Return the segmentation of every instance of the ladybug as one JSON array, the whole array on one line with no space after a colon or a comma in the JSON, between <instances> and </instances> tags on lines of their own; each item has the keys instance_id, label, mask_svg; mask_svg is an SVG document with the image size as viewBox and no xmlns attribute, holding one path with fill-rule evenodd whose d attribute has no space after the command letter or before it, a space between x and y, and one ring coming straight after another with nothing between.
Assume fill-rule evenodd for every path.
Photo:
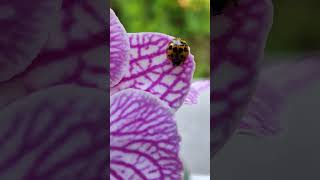
<instances>
[{"instance_id":1,"label":"ladybug","mask_svg":"<svg viewBox=\"0 0 320 180\"><path fill-rule=\"evenodd\" d=\"M167 53L167 57L171 62L173 65L174 66L179 66L183 64L187 58L190 52L190 48L185 40L184 40L180 38L174 38L169 44L166 51Z\"/></svg>"},{"instance_id":2,"label":"ladybug","mask_svg":"<svg viewBox=\"0 0 320 180\"><path fill-rule=\"evenodd\" d=\"M223 13L223 10L231 5L235 6L236 8L238 5L238 1L240 0L216 0L212 2L213 9L212 7L213 16L219 15Z\"/></svg>"}]
</instances>

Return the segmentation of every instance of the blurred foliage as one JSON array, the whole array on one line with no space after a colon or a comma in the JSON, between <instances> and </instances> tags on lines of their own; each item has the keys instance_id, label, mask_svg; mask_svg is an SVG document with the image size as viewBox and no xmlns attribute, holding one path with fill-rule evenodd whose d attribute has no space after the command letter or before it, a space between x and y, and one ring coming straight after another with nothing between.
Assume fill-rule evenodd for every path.
<instances>
[{"instance_id":1,"label":"blurred foliage","mask_svg":"<svg viewBox=\"0 0 320 180\"><path fill-rule=\"evenodd\" d=\"M128 32L159 32L178 37L180 37L186 40L190 46L192 54L194 55L197 65L195 73L195 77L209 77L210 73L210 65L209 67L210 59L210 0L111 0L111 6Z\"/></svg>"},{"instance_id":2,"label":"blurred foliage","mask_svg":"<svg viewBox=\"0 0 320 180\"><path fill-rule=\"evenodd\" d=\"M320 13L320 0L307 0L303 1L295 0L279 0L273 1L274 7L274 11L273 24L268 40L266 48L266 52L270 55L271 54L283 54L302 53L306 53L320 50L320 25L319 21Z\"/></svg>"}]
</instances>

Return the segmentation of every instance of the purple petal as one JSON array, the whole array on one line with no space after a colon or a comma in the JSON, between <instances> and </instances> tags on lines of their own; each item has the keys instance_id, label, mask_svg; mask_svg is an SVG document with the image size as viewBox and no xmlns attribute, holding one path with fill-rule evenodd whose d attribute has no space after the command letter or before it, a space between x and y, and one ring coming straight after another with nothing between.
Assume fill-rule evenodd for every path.
<instances>
[{"instance_id":1,"label":"purple petal","mask_svg":"<svg viewBox=\"0 0 320 180\"><path fill-rule=\"evenodd\" d=\"M111 97L110 106L110 142L110 179L140 179L144 180L155 179L165 179L180 180L182 175L182 165L178 156L180 138L178 135L176 124L169 107L160 100L149 93L139 90L129 89L116 93Z\"/></svg>"},{"instance_id":2,"label":"purple petal","mask_svg":"<svg viewBox=\"0 0 320 180\"><path fill-rule=\"evenodd\" d=\"M280 118L280 113L288 106L288 98L294 96L299 96L299 92L319 82L320 72L320 64L317 57L312 57L303 60L300 62L294 62L284 63L265 68L262 72L258 82L257 89L251 101L250 102L245 115L240 122L238 133L245 134L250 134L258 136L262 136L277 135L283 131L286 127L283 127L284 123Z\"/></svg>"},{"instance_id":3,"label":"purple petal","mask_svg":"<svg viewBox=\"0 0 320 180\"><path fill-rule=\"evenodd\" d=\"M211 101L212 105L211 128L214 134L211 139L212 143L211 150L213 155L218 151L234 132L240 119L242 118L243 112L249 101L254 89L258 70L258 63L263 54L266 41L272 22L273 7L271 0L250 0L240 1L238 7L231 7L226 9L223 15L215 16L212 18L213 24L213 46L211 46L213 55L211 66L213 87L211 90Z\"/></svg>"},{"instance_id":4,"label":"purple petal","mask_svg":"<svg viewBox=\"0 0 320 180\"><path fill-rule=\"evenodd\" d=\"M177 110L182 105L190 87L194 71L195 65L194 58L191 53L184 64L175 68L167 58L166 49L169 43L174 37L158 33L131 33L129 37L131 47L130 58L129 71L116 87L111 90L112 93L125 89L130 88L138 89L152 93L168 104L173 110Z\"/></svg>"},{"instance_id":5,"label":"purple petal","mask_svg":"<svg viewBox=\"0 0 320 180\"><path fill-rule=\"evenodd\" d=\"M81 88L73 86L58 86L37 92L29 96L20 99L1 109L0 114L2 118L0 122L0 151L1 155L0 164L0 172L2 179L22 179L26 180L43 179L80 179L85 177L85 179L101 179L105 178L106 165L107 157L104 156L105 152L105 135L100 134L107 131L102 120L106 117L105 105L106 101L100 98L104 96L104 91L97 90L90 88Z\"/></svg>"},{"instance_id":6,"label":"purple petal","mask_svg":"<svg viewBox=\"0 0 320 180\"><path fill-rule=\"evenodd\" d=\"M110 83L111 87L112 87L117 84L128 70L129 54L130 47L127 33L126 33L125 29L112 9L110 9Z\"/></svg>"},{"instance_id":7,"label":"purple petal","mask_svg":"<svg viewBox=\"0 0 320 180\"><path fill-rule=\"evenodd\" d=\"M277 118L279 114L284 107L284 94L276 89L272 87L272 85L262 81L258 82L256 91L248 105L247 109L244 116L241 120L238 127L237 132L240 134L250 134L258 136L276 135L280 133L282 130L280 119Z\"/></svg>"},{"instance_id":8,"label":"purple petal","mask_svg":"<svg viewBox=\"0 0 320 180\"><path fill-rule=\"evenodd\" d=\"M187 95L184 102L186 104L197 104L200 93L204 91L209 89L210 87L210 80L198 80L200 81L193 82L190 88L190 90Z\"/></svg>"},{"instance_id":9,"label":"purple petal","mask_svg":"<svg viewBox=\"0 0 320 180\"><path fill-rule=\"evenodd\" d=\"M54 21L57 13L57 9L59 5L58 1L45 0L43 1L34 1L34 0L22 2L18 0L14 0L10 1L5 1L1 3L0 12L1 10L0 24L1 28L0 33L0 46L1 50L0 57L0 82L5 81L11 78L22 71L29 66L40 50L43 47L48 35L50 28L50 22Z\"/></svg>"},{"instance_id":10,"label":"purple petal","mask_svg":"<svg viewBox=\"0 0 320 180\"><path fill-rule=\"evenodd\" d=\"M107 71L105 64L105 56L107 39L105 30L105 21L103 18L105 15L105 8L102 12L95 6L95 2L91 4L87 1L82 1L77 3L67 0L61 10L59 18L55 25L51 30L49 34L49 39L46 43L46 45L29 66L24 71L5 82L0 83L0 90L1 94L0 103L0 108L5 105L26 95L31 94L38 90L62 84L75 84L84 87L97 88L105 90L107 81L106 77ZM90 23L102 25L97 27L90 27L90 31L84 33L83 31L88 29L87 23L82 23L86 19L90 19ZM73 9L79 9L74 13ZM102 14L100 19L98 14ZM98 53L102 57L97 57ZM88 9L94 10L88 12ZM84 19L77 18L80 16Z\"/></svg>"}]
</instances>

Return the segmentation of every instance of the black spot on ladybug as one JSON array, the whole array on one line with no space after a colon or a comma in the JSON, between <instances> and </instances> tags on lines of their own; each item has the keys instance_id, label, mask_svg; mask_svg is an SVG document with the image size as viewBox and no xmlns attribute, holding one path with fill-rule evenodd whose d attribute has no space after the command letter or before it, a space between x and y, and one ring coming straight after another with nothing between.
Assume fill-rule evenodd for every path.
<instances>
[{"instance_id":1,"label":"black spot on ladybug","mask_svg":"<svg viewBox=\"0 0 320 180\"><path fill-rule=\"evenodd\" d=\"M172 65L175 66L179 66L184 63L188 56L190 52L189 52L190 50L188 44L183 40L179 38L174 38L169 44L167 48L167 57L170 62L171 60Z\"/></svg>"},{"instance_id":2,"label":"black spot on ladybug","mask_svg":"<svg viewBox=\"0 0 320 180\"><path fill-rule=\"evenodd\" d=\"M178 48L177 50L177 47L174 47L173 50L175 52L177 52Z\"/></svg>"},{"instance_id":3,"label":"black spot on ladybug","mask_svg":"<svg viewBox=\"0 0 320 180\"><path fill-rule=\"evenodd\" d=\"M178 59L174 59L176 60L172 60L174 61L172 62L174 66L178 66L183 62Z\"/></svg>"}]
</instances>

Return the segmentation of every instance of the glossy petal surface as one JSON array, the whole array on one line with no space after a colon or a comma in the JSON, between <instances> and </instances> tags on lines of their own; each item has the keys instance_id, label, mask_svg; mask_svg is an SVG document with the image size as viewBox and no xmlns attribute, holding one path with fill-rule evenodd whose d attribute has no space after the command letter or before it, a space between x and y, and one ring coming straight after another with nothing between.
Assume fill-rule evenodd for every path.
<instances>
[{"instance_id":1,"label":"glossy petal surface","mask_svg":"<svg viewBox=\"0 0 320 180\"><path fill-rule=\"evenodd\" d=\"M131 48L130 55L129 71L120 82L120 83L113 88L111 94L124 89L133 88L149 92L158 97L169 105L173 110L177 110L183 103L186 96L189 91L189 89L193 75L195 66L194 58L192 54L190 54L183 65L174 67L167 58L166 52L166 48L173 38L173 37L164 34L156 33L133 33L129 35L130 44Z\"/></svg>"},{"instance_id":2,"label":"glossy petal surface","mask_svg":"<svg viewBox=\"0 0 320 180\"><path fill-rule=\"evenodd\" d=\"M111 8L110 10L110 83L111 87L115 85L121 80L123 76L127 71L129 59L129 53L130 47L127 34L124 27L123 26L116 15L115 14Z\"/></svg>"},{"instance_id":3,"label":"glossy petal surface","mask_svg":"<svg viewBox=\"0 0 320 180\"><path fill-rule=\"evenodd\" d=\"M177 133L177 127L169 108L160 100L149 93L138 90L128 89L115 94L111 97L110 122L110 164L110 177L112 180L119 179L143 179L141 180L157 179L180 180L182 172L182 165L179 159L178 154L180 138Z\"/></svg>"}]
</instances>

